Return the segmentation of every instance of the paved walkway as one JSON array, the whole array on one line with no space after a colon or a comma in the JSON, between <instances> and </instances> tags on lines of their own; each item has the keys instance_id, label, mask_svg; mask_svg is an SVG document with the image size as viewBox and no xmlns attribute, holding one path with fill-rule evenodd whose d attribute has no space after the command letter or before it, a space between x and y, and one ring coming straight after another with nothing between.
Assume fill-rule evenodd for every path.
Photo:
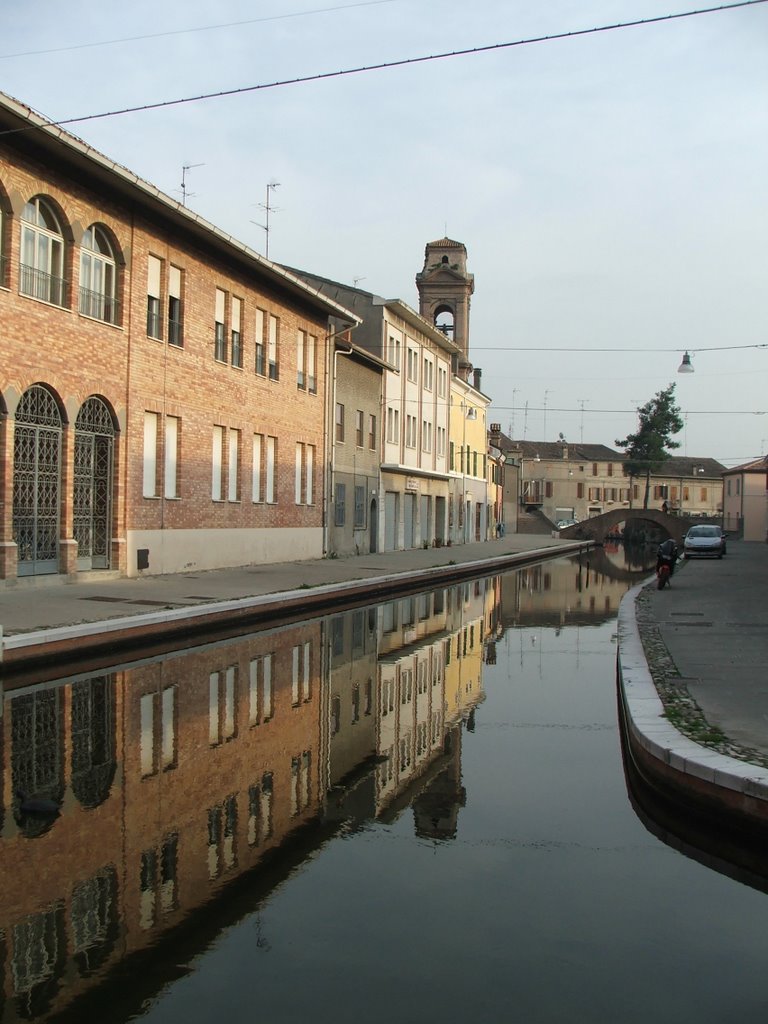
<instances>
[{"instance_id":1,"label":"paved walkway","mask_svg":"<svg viewBox=\"0 0 768 1024\"><path fill-rule=\"evenodd\" d=\"M63 626L101 623L119 616L138 616L159 608L181 608L283 593L301 589L373 579L394 574L425 572L436 567L470 563L483 560L510 557L556 548L568 551L585 542L564 541L547 535L524 535L520 534L490 541L437 549L419 549L333 559L321 559L165 575L152 575L130 579L107 573L80 574L74 583L57 576L25 578L5 586L0 581L0 627L6 637Z\"/></svg>"}]
</instances>

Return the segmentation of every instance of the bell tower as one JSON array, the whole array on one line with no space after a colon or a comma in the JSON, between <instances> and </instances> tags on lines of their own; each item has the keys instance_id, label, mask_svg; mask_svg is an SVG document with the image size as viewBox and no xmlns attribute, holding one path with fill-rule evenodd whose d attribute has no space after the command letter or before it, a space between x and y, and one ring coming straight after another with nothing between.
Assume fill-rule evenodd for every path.
<instances>
[{"instance_id":1,"label":"bell tower","mask_svg":"<svg viewBox=\"0 0 768 1024\"><path fill-rule=\"evenodd\" d=\"M474 276L466 272L467 252L464 244L445 237L426 244L423 270L416 275L416 284L419 295L419 311L421 316L440 329L460 350L458 366L453 368L466 382L472 369L469 357L469 333L470 303L474 288Z\"/></svg>"}]
</instances>

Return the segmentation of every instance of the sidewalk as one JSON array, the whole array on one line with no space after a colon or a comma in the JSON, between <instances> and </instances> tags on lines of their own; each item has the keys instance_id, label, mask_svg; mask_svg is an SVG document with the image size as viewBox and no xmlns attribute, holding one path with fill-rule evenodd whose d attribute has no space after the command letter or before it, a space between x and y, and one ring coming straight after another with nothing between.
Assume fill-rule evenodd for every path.
<instances>
[{"instance_id":1,"label":"sidewalk","mask_svg":"<svg viewBox=\"0 0 768 1024\"><path fill-rule=\"evenodd\" d=\"M619 616L619 679L632 753L642 772L672 789L683 783L691 803L719 802L724 809L746 815L751 820L768 826L768 545L731 541L724 560L688 560L675 574L670 588L660 592L652 585L633 588L622 601ZM673 724L678 708L693 725L693 738L682 734ZM687 700L689 695L702 714Z\"/></svg>"}]
</instances>

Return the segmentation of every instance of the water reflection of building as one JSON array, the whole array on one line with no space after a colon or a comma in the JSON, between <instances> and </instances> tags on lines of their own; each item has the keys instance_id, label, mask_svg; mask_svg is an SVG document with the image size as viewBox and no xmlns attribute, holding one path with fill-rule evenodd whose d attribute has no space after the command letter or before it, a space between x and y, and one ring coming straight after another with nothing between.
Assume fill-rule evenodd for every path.
<instances>
[{"instance_id":1,"label":"water reflection of building","mask_svg":"<svg viewBox=\"0 0 768 1024\"><path fill-rule=\"evenodd\" d=\"M501 577L501 616L505 627L531 624L561 626L572 624L586 625L602 623L614 617L619 603L627 588L626 578L614 578L594 568L589 553L578 557L534 564Z\"/></svg>"},{"instance_id":2,"label":"water reflection of building","mask_svg":"<svg viewBox=\"0 0 768 1024\"><path fill-rule=\"evenodd\" d=\"M259 899L282 877L277 865L306 856L333 835L343 821L393 820L412 805L417 834L437 840L455 836L464 799L461 770L462 733L482 697L482 671L489 631L496 615L496 581L482 581L174 654L97 677L35 687L5 696L2 723L3 812L0 869L12 882L0 895L0 1021L34 1019L60 1012L90 992L119 989L117 999L133 999L132 971L116 970L129 957L154 965L141 985L161 984L165 962L174 971L173 943L214 917L246 877L261 877ZM32 796L57 813L33 814L23 810Z\"/></svg>"},{"instance_id":3,"label":"water reflection of building","mask_svg":"<svg viewBox=\"0 0 768 1024\"><path fill-rule=\"evenodd\" d=\"M0 896L0 928L5 939L2 1021L48 1015L98 983L120 959L147 948L237 876L258 864L263 855L318 813L326 783L321 771L321 733L323 624L319 621L198 650L102 677L6 695L3 717L3 819L0 863L5 879L13 879ZM40 813L24 811L33 795Z\"/></svg>"}]
</instances>

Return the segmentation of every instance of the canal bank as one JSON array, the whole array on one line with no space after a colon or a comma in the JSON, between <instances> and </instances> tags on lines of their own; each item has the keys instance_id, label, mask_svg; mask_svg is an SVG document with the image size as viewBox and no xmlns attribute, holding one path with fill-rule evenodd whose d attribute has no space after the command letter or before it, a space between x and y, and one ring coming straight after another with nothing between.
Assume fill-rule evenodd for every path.
<instances>
[{"instance_id":1,"label":"canal bank","mask_svg":"<svg viewBox=\"0 0 768 1024\"><path fill-rule=\"evenodd\" d=\"M81 576L72 584L59 577L26 579L0 590L0 622L2 626L2 671L6 688L34 673L35 679L54 678L67 666L91 669L114 662L116 653L138 648L153 655L182 643L203 642L272 623L295 620L335 607L373 602L477 576L498 573L544 559L587 552L593 541L565 541L545 535L513 535L495 540L447 548L398 551L355 557L248 566L200 572L130 579L96 572Z\"/></svg>"},{"instance_id":2,"label":"canal bank","mask_svg":"<svg viewBox=\"0 0 768 1024\"><path fill-rule=\"evenodd\" d=\"M618 686L627 747L635 768L650 786L676 799L686 810L720 817L724 826L768 828L768 546L733 542L725 559L686 562L675 574L671 588L659 592L652 581L634 587L625 596L620 607L618 625Z\"/></svg>"}]
</instances>

